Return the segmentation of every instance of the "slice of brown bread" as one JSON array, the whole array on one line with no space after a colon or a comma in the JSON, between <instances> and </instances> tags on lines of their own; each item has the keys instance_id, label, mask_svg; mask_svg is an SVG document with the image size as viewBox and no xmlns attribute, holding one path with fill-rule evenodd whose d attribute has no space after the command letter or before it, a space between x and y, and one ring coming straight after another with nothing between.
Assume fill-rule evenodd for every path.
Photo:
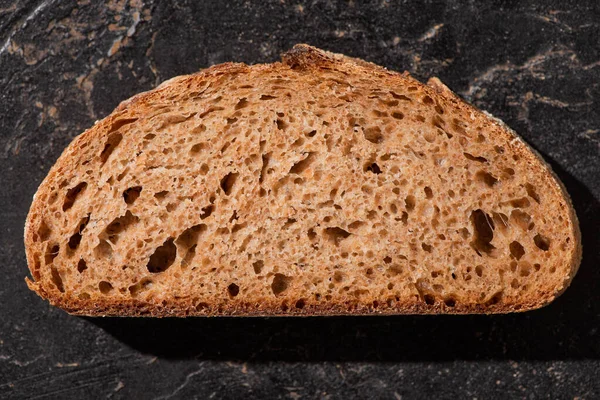
<instances>
[{"instance_id":1,"label":"slice of brown bread","mask_svg":"<svg viewBox=\"0 0 600 400\"><path fill-rule=\"evenodd\" d=\"M277 63L251 66L228 63L169 80L155 90L133 97L77 138L66 149L37 191L26 222L25 237L27 258L32 277L28 286L53 304L75 314L177 316L200 315L301 315L428 313L498 313L533 309L549 303L568 286L578 267L581 255L580 235L576 216L566 191L547 164L504 124L462 101L434 77L426 86L407 75L389 71L376 65L298 44Z\"/></svg>"}]
</instances>

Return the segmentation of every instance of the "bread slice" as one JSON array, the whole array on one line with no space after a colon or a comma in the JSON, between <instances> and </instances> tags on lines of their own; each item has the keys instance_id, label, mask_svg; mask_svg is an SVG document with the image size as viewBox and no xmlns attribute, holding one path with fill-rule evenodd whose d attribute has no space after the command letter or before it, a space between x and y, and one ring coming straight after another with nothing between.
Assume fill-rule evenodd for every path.
<instances>
[{"instance_id":1,"label":"bread slice","mask_svg":"<svg viewBox=\"0 0 600 400\"><path fill-rule=\"evenodd\" d=\"M32 277L27 285L45 299L73 314L130 316L399 314L408 313L500 313L533 309L549 303L569 285L582 257L578 222L566 191L548 165L506 125L462 101L435 77L425 85L408 76L363 61L297 44L279 63L252 66L229 63L169 80L156 89L133 97L77 138L66 149L37 191L26 222L25 237L27 258Z\"/></svg>"}]
</instances>

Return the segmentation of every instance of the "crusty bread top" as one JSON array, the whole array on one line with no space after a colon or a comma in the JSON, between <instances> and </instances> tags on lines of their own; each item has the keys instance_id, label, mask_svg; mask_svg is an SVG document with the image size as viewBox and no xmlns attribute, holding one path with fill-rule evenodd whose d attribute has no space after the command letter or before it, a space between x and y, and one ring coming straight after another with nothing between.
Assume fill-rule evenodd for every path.
<instances>
[{"instance_id":1,"label":"crusty bread top","mask_svg":"<svg viewBox=\"0 0 600 400\"><path fill-rule=\"evenodd\" d=\"M314 315L392 313L496 313L529 310L549 303L569 285L582 258L578 222L568 195L548 165L505 125L464 102L434 77L425 86L408 75L389 71L371 63L297 44L279 63L249 66L229 63L169 80L156 89L131 98L76 139L66 149L37 191L26 222L25 244L32 280L26 279L30 289L71 313L89 315Z\"/></svg>"}]
</instances>

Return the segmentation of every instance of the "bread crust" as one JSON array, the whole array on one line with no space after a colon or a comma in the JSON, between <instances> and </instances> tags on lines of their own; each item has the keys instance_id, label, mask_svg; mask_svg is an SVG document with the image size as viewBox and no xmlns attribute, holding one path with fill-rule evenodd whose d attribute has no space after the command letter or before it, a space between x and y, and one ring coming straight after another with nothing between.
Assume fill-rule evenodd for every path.
<instances>
[{"instance_id":1,"label":"bread crust","mask_svg":"<svg viewBox=\"0 0 600 400\"><path fill-rule=\"evenodd\" d=\"M577 271L582 257L581 236L575 211L565 187L542 157L530 147L513 131L500 121L484 113L462 100L436 78L431 78L426 86L405 73L401 74L361 60L319 50L307 45L296 45L293 49L282 55L282 63L249 66L237 63L227 63L211 67L192 75L177 77L165 82L153 90L139 94L121 103L113 113L77 137L64 151L36 192L26 221L24 238L28 265L32 279L26 278L28 287L50 303L75 315L100 316L141 316L164 317L209 316L229 315L233 316L346 315L435 314L488 314L526 311L541 307L551 302L567 288ZM207 87L218 82L219 77L234 74L244 74L250 70L269 71L284 69L308 70L317 72L341 64L351 73L376 75L383 74L390 79L395 79L417 87L424 93L434 98L441 98L466 113L474 113L507 142L511 143L513 151L534 168L544 169L545 186L564 199L568 210L569 220L566 224L574 243L567 257L568 267L561 284L557 285L553 292L521 299L518 303L511 302L461 303L451 306L446 305L442 302L427 304L417 299L403 299L392 304L381 304L377 307L357 301L334 302L326 301L297 308L290 304L282 308L281 302L277 299L264 299L259 303L197 304L190 298L171 299L166 305L136 299L116 300L98 296L87 299L74 298L47 287L40 274L39 260L34 257L36 246L39 241L36 231L45 212L46 203L40 199L50 196L49 182L56 182L64 169L76 162L79 149L89 143L100 141L110 132L111 126L119 120L134 118L147 112L153 102L177 94L191 81L201 80L206 82Z\"/></svg>"}]
</instances>

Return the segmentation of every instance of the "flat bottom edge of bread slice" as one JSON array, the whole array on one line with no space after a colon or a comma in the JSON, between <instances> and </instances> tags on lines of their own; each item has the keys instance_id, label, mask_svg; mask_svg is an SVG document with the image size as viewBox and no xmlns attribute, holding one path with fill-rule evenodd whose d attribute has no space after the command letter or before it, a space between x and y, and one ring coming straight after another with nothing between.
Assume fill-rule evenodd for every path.
<instances>
[{"instance_id":1,"label":"flat bottom edge of bread slice","mask_svg":"<svg viewBox=\"0 0 600 400\"><path fill-rule=\"evenodd\" d=\"M192 75L178 77L122 103L113 113L76 138L56 162L35 195L25 226L26 255L32 279L26 279L29 288L71 314L97 316L218 316L508 313L536 309L549 303L566 289L576 272L582 255L578 221L566 190L543 159L503 123L465 103L434 77L425 86L406 74L396 73L363 61L299 45L283 56L283 62L263 65L221 64Z\"/></svg>"}]
</instances>

